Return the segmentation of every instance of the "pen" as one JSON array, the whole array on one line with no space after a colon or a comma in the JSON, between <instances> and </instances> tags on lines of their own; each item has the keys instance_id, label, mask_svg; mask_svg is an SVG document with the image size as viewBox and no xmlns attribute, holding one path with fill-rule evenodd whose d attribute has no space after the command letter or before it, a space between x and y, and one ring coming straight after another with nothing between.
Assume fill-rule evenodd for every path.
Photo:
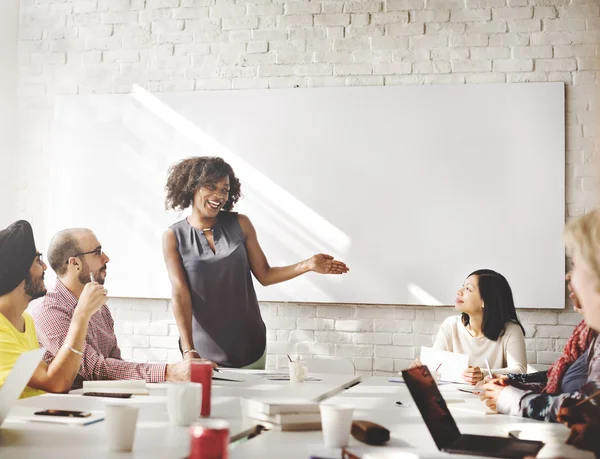
<instances>
[{"instance_id":1,"label":"pen","mask_svg":"<svg viewBox=\"0 0 600 459\"><path fill-rule=\"evenodd\" d=\"M487 359L484 359L486 364L486 369L487 367L488 374L491 379L492 375L492 374L489 363Z\"/></svg>"},{"instance_id":2,"label":"pen","mask_svg":"<svg viewBox=\"0 0 600 459\"><path fill-rule=\"evenodd\" d=\"M91 282L95 282L94 277L92 272L90 272L90 276Z\"/></svg>"},{"instance_id":3,"label":"pen","mask_svg":"<svg viewBox=\"0 0 600 459\"><path fill-rule=\"evenodd\" d=\"M575 406L578 407L583 404L589 401L590 403L595 404L595 402L594 398L600 395L600 390L598 391L597 391L588 397L581 401L576 404Z\"/></svg>"}]
</instances>

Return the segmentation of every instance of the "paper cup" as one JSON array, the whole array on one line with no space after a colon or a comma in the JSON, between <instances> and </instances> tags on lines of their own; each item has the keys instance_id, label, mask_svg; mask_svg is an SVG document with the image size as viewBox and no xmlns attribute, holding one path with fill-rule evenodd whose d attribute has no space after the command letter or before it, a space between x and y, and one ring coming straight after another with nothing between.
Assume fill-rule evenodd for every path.
<instances>
[{"instance_id":1,"label":"paper cup","mask_svg":"<svg viewBox=\"0 0 600 459\"><path fill-rule=\"evenodd\" d=\"M325 445L329 447L344 447L348 445L349 438L353 417L354 407L349 405L320 405L323 436Z\"/></svg>"},{"instance_id":2,"label":"paper cup","mask_svg":"<svg viewBox=\"0 0 600 459\"><path fill-rule=\"evenodd\" d=\"M107 429L108 439L107 443L110 451L120 451L127 452L131 451L133 446L138 416L138 408L130 405L109 404L105 406L105 421Z\"/></svg>"},{"instance_id":3,"label":"paper cup","mask_svg":"<svg viewBox=\"0 0 600 459\"><path fill-rule=\"evenodd\" d=\"M191 382L169 382L167 386L167 406L170 423L177 426L188 426L198 419L200 413L202 396L202 384Z\"/></svg>"}]
</instances>

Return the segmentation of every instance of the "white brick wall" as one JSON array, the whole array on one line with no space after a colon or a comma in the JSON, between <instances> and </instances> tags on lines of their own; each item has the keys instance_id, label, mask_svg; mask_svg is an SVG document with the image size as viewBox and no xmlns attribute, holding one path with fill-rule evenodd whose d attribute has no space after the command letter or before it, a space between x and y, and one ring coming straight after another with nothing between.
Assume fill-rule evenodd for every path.
<instances>
[{"instance_id":1,"label":"white brick wall","mask_svg":"<svg viewBox=\"0 0 600 459\"><path fill-rule=\"evenodd\" d=\"M567 125L567 218L581 214L595 205L596 168L594 162L600 144L597 134L600 60L600 0L398 0L376 1L196 0L23 0L20 29L19 160L25 166L15 169L13 189L20 217L42 223L39 202L27 196L45 194L47 161L40 151L50 117L55 94L124 93L136 83L153 92L190 90L372 85L562 81L566 83ZM420 345L430 344L442 320L453 312L450 308L337 306L329 305L264 304L260 306L268 329L268 366L285 366L285 354L349 356L363 374L394 372L406 366ZM156 361L177 359L177 330L168 301L111 299L125 358ZM528 354L532 363L549 364L561 350L579 317L568 309L562 312L536 311L519 312L528 332Z\"/></svg>"},{"instance_id":2,"label":"white brick wall","mask_svg":"<svg viewBox=\"0 0 600 459\"><path fill-rule=\"evenodd\" d=\"M11 173L15 140L15 114L17 102L16 92L17 86L17 52L18 34L19 0L6 0L0 3L0 66L1 70L0 75L0 143L1 147L0 154L0 207L0 225L5 226L12 222L15 215L12 196ZM44 96L45 92L44 88L31 87L31 94Z\"/></svg>"}]
</instances>

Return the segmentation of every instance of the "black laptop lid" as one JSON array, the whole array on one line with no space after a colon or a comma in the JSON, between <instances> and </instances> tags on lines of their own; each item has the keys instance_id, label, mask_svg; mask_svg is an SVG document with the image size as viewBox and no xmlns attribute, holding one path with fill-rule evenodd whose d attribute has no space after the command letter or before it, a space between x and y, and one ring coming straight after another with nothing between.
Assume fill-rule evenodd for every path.
<instances>
[{"instance_id":1,"label":"black laptop lid","mask_svg":"<svg viewBox=\"0 0 600 459\"><path fill-rule=\"evenodd\" d=\"M426 365L408 370L402 371L403 378L421 414L423 419L429 430L435 442L437 447L441 450L448 447L459 438L461 434L431 374Z\"/></svg>"}]
</instances>

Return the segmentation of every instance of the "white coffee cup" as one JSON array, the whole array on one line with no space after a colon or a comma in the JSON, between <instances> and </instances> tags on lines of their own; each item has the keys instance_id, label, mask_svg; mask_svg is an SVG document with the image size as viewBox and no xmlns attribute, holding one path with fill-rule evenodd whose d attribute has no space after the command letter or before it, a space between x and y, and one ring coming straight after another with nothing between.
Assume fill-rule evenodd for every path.
<instances>
[{"instance_id":1,"label":"white coffee cup","mask_svg":"<svg viewBox=\"0 0 600 459\"><path fill-rule=\"evenodd\" d=\"M108 439L108 447L110 451L120 451L127 452L132 450L134 441L139 408L131 405L107 404L105 407L105 422L107 427Z\"/></svg>"},{"instance_id":2,"label":"white coffee cup","mask_svg":"<svg viewBox=\"0 0 600 459\"><path fill-rule=\"evenodd\" d=\"M326 405L322 404L320 407L323 435L325 445L329 447L336 447L338 448L347 446L351 429L354 407L350 405Z\"/></svg>"},{"instance_id":3,"label":"white coffee cup","mask_svg":"<svg viewBox=\"0 0 600 459\"><path fill-rule=\"evenodd\" d=\"M308 372L308 368L305 362L299 361L293 361L289 363L290 382L297 383L305 382L304 381Z\"/></svg>"},{"instance_id":4,"label":"white coffee cup","mask_svg":"<svg viewBox=\"0 0 600 459\"><path fill-rule=\"evenodd\" d=\"M170 424L178 426L188 426L199 418L202 398L202 384L193 382L169 382L167 385L167 407Z\"/></svg>"}]
</instances>

